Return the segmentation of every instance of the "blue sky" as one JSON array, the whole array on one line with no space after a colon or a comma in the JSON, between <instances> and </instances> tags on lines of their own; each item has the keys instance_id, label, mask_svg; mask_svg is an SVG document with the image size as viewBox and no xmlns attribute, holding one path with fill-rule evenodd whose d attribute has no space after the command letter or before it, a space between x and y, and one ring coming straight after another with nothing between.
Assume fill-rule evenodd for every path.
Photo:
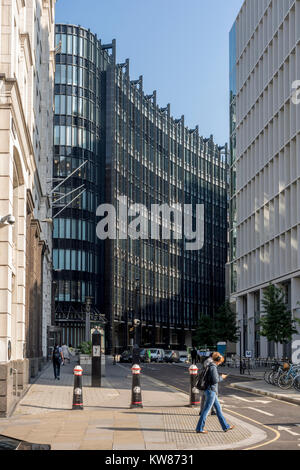
<instances>
[{"instance_id":1,"label":"blue sky","mask_svg":"<svg viewBox=\"0 0 300 470\"><path fill-rule=\"evenodd\" d=\"M229 32L244 0L88 0L58 0L56 4L56 22L79 24L97 34L103 43L109 43L113 38L117 40L117 62L123 62L126 58L130 58L130 76L132 80L143 74L145 94L149 94L156 88L158 103L163 108L167 103L171 103L171 114L177 119L184 113L186 125L193 128L198 124L200 134L206 136L213 134L217 143L222 144L228 140L229 129L228 110L229 66Z\"/></svg>"}]
</instances>

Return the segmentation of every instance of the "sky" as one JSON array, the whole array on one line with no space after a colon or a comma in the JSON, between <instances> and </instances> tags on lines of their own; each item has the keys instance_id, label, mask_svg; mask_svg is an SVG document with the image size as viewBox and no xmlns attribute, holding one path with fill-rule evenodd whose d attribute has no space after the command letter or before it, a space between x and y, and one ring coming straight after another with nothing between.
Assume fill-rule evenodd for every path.
<instances>
[{"instance_id":1,"label":"sky","mask_svg":"<svg viewBox=\"0 0 300 470\"><path fill-rule=\"evenodd\" d=\"M92 31L104 43L110 43L113 38L117 41L117 62L121 63L130 58L130 77L132 81L143 75L144 90L145 94L151 94L153 90L157 90L157 104L163 108L170 102L172 116L177 119L184 115L186 125L192 129L199 124L199 134L207 137L213 134L216 142L221 146L229 140L229 33L244 0L56 0L56 22L80 25Z\"/></svg>"}]
</instances>

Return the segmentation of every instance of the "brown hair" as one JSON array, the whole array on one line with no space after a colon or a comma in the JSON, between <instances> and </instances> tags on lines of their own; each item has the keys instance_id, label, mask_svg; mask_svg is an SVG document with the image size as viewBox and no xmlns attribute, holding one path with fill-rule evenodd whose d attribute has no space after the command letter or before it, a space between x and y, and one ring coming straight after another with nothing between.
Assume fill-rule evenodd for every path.
<instances>
[{"instance_id":1,"label":"brown hair","mask_svg":"<svg viewBox=\"0 0 300 470\"><path fill-rule=\"evenodd\" d=\"M216 352L215 351L212 355L212 358L214 362L218 362L222 363L224 362L224 358L220 353Z\"/></svg>"}]
</instances>

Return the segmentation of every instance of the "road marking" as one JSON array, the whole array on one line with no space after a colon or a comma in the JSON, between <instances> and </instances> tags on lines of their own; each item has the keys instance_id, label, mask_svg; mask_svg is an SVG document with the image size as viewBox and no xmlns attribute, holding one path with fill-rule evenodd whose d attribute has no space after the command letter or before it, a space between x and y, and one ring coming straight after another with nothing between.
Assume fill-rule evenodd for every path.
<instances>
[{"instance_id":1,"label":"road marking","mask_svg":"<svg viewBox=\"0 0 300 470\"><path fill-rule=\"evenodd\" d=\"M231 385L226 386L226 388L231 389L237 390L237 389L245 393L250 394L257 396L261 396L262 394L257 393L259 392L254 392L249 390L241 389L238 388L233 386L235 384L231 384ZM278 401L282 404L296 407L299 407L299 404L297 404L289 402L273 397L267 397L272 401Z\"/></svg>"},{"instance_id":2,"label":"road marking","mask_svg":"<svg viewBox=\"0 0 300 470\"><path fill-rule=\"evenodd\" d=\"M255 411L266 415L269 416L274 417L274 415L265 411L252 407L247 407L247 408Z\"/></svg>"},{"instance_id":3,"label":"road marking","mask_svg":"<svg viewBox=\"0 0 300 470\"><path fill-rule=\"evenodd\" d=\"M251 400L236 396L237 395L231 395L229 396L239 400L250 403L258 403L267 404L272 402L268 400L269 401L263 400Z\"/></svg>"},{"instance_id":4,"label":"road marking","mask_svg":"<svg viewBox=\"0 0 300 470\"><path fill-rule=\"evenodd\" d=\"M266 425L246 416L236 412L228 409L228 412L239 416L253 422L275 433L276 437L273 439L267 442L250 448L244 449L242 450L253 450L270 444L276 441L281 437L280 432Z\"/></svg>"},{"instance_id":5,"label":"road marking","mask_svg":"<svg viewBox=\"0 0 300 470\"><path fill-rule=\"evenodd\" d=\"M300 434L294 432L289 429L291 428L280 426L278 426L278 430L280 431L281 430L285 431L290 434L294 436L300 436Z\"/></svg>"},{"instance_id":6,"label":"road marking","mask_svg":"<svg viewBox=\"0 0 300 470\"><path fill-rule=\"evenodd\" d=\"M230 397L240 400L246 402L251 402L253 401L243 398L239 397L235 395L230 395Z\"/></svg>"}]
</instances>

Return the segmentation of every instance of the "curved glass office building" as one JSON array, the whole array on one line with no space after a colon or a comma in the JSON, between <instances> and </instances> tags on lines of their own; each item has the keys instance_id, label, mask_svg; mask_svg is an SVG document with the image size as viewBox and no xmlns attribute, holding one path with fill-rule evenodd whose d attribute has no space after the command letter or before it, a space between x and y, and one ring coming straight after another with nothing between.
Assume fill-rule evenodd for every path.
<instances>
[{"instance_id":1,"label":"curved glass office building","mask_svg":"<svg viewBox=\"0 0 300 470\"><path fill-rule=\"evenodd\" d=\"M85 303L87 298L91 296L92 308L92 317L100 313L99 307L103 302L103 248L96 236L96 208L104 199L105 169L105 108L103 88L105 87L105 71L113 59L93 34L83 28L74 26L56 25L56 42L59 52L56 56L54 141L55 148L53 177L56 190L54 196L54 247L53 252L55 307L55 323L63 328L63 342L77 344L84 340ZM69 177L59 188L60 178Z\"/></svg>"},{"instance_id":2,"label":"curved glass office building","mask_svg":"<svg viewBox=\"0 0 300 470\"><path fill-rule=\"evenodd\" d=\"M84 337L85 297L92 296L92 312L104 314L106 318L106 345L109 352L114 348L127 348L135 339L144 347L156 346L180 349L190 345L201 314L212 315L225 298L225 267L227 256L227 146L221 148L215 144L212 137L205 139L199 135L199 128L190 129L185 126L184 117L173 119L169 105L162 109L156 102L156 92L146 95L143 89L143 76L136 80L130 80L129 59L120 65L116 63L115 43L104 45L92 34L83 28L67 25L56 25L57 43L60 48L57 58L55 93L55 142L54 177L66 177L86 160L85 166L62 185L69 203L76 194L73 190L84 185L86 192L56 217L54 229L54 260L56 288L56 324L64 327L66 341L76 344ZM102 202L111 203L118 210L120 198L126 198L126 211L133 204L141 204L150 211L146 215L146 225L151 226L151 205L192 204L193 228L196 223L196 204L204 204L204 247L190 252L185 249L185 241L174 238L175 228L171 222L171 239L147 237L136 239L121 236L121 223L117 222L117 239L100 242L96 237L96 209ZM140 326L134 331L134 319L140 320ZM163 223L159 218L160 231Z\"/></svg>"}]
</instances>

